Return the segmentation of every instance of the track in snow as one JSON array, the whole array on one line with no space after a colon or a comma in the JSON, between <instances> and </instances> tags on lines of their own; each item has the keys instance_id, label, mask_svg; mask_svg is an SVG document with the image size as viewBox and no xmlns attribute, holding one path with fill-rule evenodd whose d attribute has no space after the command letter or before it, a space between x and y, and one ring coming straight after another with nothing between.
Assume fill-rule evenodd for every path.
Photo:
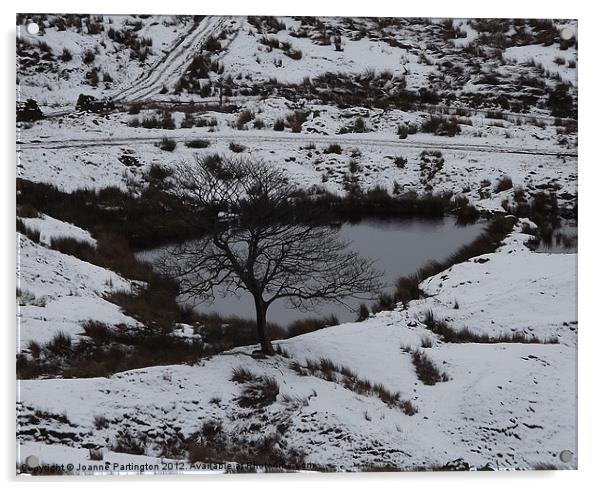
<instances>
[{"instance_id":1,"label":"track in snow","mask_svg":"<svg viewBox=\"0 0 602 490\"><path fill-rule=\"evenodd\" d=\"M342 144L414 149L420 150L427 149L453 150L467 152L518 154L577 158L577 152L565 150L557 151L538 148L512 147L501 145L479 145L460 143L419 142L403 141L396 139L373 138L308 134L284 134L264 131L257 134L247 133L243 135L235 133L222 134L216 133L204 133L191 136L170 136L170 138L178 142L184 142L194 139L205 139L211 141L241 141L259 144L266 142L303 144L304 143L321 143L325 144L336 143ZM54 140L22 142L18 145L20 150L33 149L50 149L81 148L111 146L120 146L134 144L154 144L161 141L165 135L147 137L82 139L66 140Z\"/></svg>"},{"instance_id":2,"label":"track in snow","mask_svg":"<svg viewBox=\"0 0 602 490\"><path fill-rule=\"evenodd\" d=\"M200 52L202 46L209 37L218 35L233 19L232 17L216 16L206 16L179 41L171 52L153 66L140 78L134 84L118 93L113 97L115 101L126 102L141 101L159 93L169 82L179 78L196 54Z\"/></svg>"}]
</instances>

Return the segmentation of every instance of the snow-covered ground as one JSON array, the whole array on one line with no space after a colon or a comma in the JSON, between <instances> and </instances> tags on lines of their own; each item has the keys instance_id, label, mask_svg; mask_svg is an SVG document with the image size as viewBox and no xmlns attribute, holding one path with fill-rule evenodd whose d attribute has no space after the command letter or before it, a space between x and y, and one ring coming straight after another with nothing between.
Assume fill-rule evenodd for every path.
<instances>
[{"instance_id":1,"label":"snow-covered ground","mask_svg":"<svg viewBox=\"0 0 602 490\"><path fill-rule=\"evenodd\" d=\"M17 263L18 268L17 283L19 290L18 305L18 349L23 348L32 340L43 343L48 341L59 332L74 335L82 332L81 322L89 320L103 321L113 325L120 324L139 326L138 322L124 315L116 305L105 300L104 295L112 291L130 291L131 283L111 271L32 242L29 238L19 235Z\"/></svg>"},{"instance_id":2,"label":"snow-covered ground","mask_svg":"<svg viewBox=\"0 0 602 490\"><path fill-rule=\"evenodd\" d=\"M566 193L575 197L577 190L576 150L558 145L556 133L552 127L542 129L528 124L501 129L490 125L488 120L478 116L473 118L473 126L464 126L461 134L453 138L419 133L400 141L396 134L396 126L400 121L415 122L428 115L398 111L355 111L368 114L367 123L374 131L360 134L336 134L340 127L349 121L328 106L318 105L319 116L309 118L300 133L250 129L243 131L232 128L238 114L209 113L204 117L217 119L216 131L205 128L186 128L170 130L131 128L126 125L134 116L120 114L104 118L82 114L76 117L37 123L32 128L22 131L18 175L32 181L51 182L67 192L81 188L83 180L88 188L125 187L129 179L138 179L151 164L171 166L182 160L192 160L195 154L233 154L229 147L232 142L244 145L242 155L264 160L282 168L302 187L323 186L334 192L344 192L344 180L350 175L349 163L356 160L360 169L356 175L362 188L382 186L392 191L396 183L404 191L448 191L464 195L482 209L501 210L502 201L512 198L512 190L502 193L493 192L496 180L504 176L510 177L516 187L523 187L528 192L535 192L543 187L557 186L559 195ZM243 105L269 126L279 117L292 111L291 105L281 98L247 103ZM443 167L432 180L425 183L421 177L421 152L440 149L444 160ZM173 152L163 151L157 146L164 137L173 138L178 144ZM202 150L186 147L186 141L202 138L211 144ZM341 144L342 154L327 154L323 151L332 143ZM401 156L408 160L402 169L396 165L394 159ZM135 166L121 157L125 154L133 156L138 162ZM176 112L174 119L178 127L184 115Z\"/></svg>"},{"instance_id":3,"label":"snow-covered ground","mask_svg":"<svg viewBox=\"0 0 602 490\"><path fill-rule=\"evenodd\" d=\"M282 18L271 21L242 17L106 16L85 18L60 30L60 16L46 16L43 32L35 39L22 29L18 60L19 101L34 97L48 118L18 126L18 178L53 185L65 192L114 186L124 189L142 179L152 164L168 167L204 154L218 153L260 159L284 170L295 185L343 194L352 177L364 190L380 186L392 193L445 191L466 198L481 211L503 212L522 188L527 200L540 191L554 191L560 206L573 206L577 195L577 135L573 122L554 116L547 102L559 82L574 96L577 90L577 47L535 41L548 29L577 26L575 21L556 21L546 27L516 23L502 33L469 20ZM263 360L251 355L256 346L239 347L190 365L156 366L89 379L35 379L18 381L18 427L19 463L32 454L45 464L157 464L156 472L206 471L189 464L185 448L203 442L203 427L222 422L225 439L249 451L267 435L278 450L304 453L306 464L351 471L376 467L410 469L437 468L460 459L472 468L521 469L541 467L576 468L576 351L577 343L576 254L532 252L519 224L496 251L456 265L421 282L426 297L372 316L363 322L343 324L277 342L283 353ZM43 344L61 332L80 340L86 320L139 328L145 327L106 299L111 292L132 290L134 283L118 274L52 249L52 239L70 237L96 247L96 238L87 230L43 214L20 218L24 226L40 233L40 244L18 234L18 350L26 352L31 341ZM356 87L385 71L409 90L433 89L440 100L406 107L329 103L315 95L307 98L284 92L262 92L266 86L311 82L328 72L340 74L350 85ZM291 366L326 358L410 402L418 410L413 416L371 394L360 394L345 387L340 374L332 379ZM238 400L244 384L231 381L232 369L244 366L258 376L273 376L280 389L275 401L260 409L242 408ZM520 334L559 343L447 343L427 328L427 311L453 329L494 336ZM178 84L209 42L217 37L221 46L209 56L215 67L199 82L211 84L210 95L178 90ZM125 105L106 115L73 110L79 93L114 98ZM411 352L423 352L449 379L429 386L418 379ZM428 133L420 128L433 114L458 117L460 132L453 137ZM127 454L113 449L125 433L142 442L144 454ZM166 109L173 120L175 129L145 129L143 119L161 116ZM273 126L297 110L306 118L298 132ZM216 110L221 82L234 91L223 102L237 106L231 111ZM139 468L108 467L66 471L79 473L137 472ZM121 38L114 30L138 40L153 39L148 52ZM426 179L427 159L442 158L442 166ZM177 142L171 153L158 147L165 136ZM176 336L195 336L192 326L180 324ZM201 139L210 143L205 149L190 148L185 143ZM513 180L508 190L495 189L500 178ZM417 128L401 140L398 126ZM568 464L559 459L561 450L575 455ZM91 69L101 78L95 87L88 82ZM93 461L90 449L101 451L103 461ZM359 117L364 122L363 132L352 132ZM341 153L326 151L331 144L340 144ZM83 60L86 50L94 53L94 60ZM523 99L528 101L522 109L511 105ZM62 62L66 47L72 59ZM234 153L231 142L244 146ZM423 153L441 151L440 158Z\"/></svg>"},{"instance_id":4,"label":"snow-covered ground","mask_svg":"<svg viewBox=\"0 0 602 490\"><path fill-rule=\"evenodd\" d=\"M61 63L57 69L37 70L30 71L27 67L27 54L18 58L20 99L35 98L41 106L55 107L74 106L80 93L90 94L99 97L114 96L115 87L128 87L165 56L173 51L174 46L178 44L179 38L185 35L192 25L191 19L174 16L147 16L144 20L134 16L102 15L95 24L102 25L102 33L90 34L85 27L81 29L68 28L62 31L55 27L49 28L39 35L31 35L22 26L17 35L25 42L35 44L44 40L51 48L53 57L60 58L66 48L71 54L71 59ZM117 31L132 31L140 38L152 39L149 53L145 60L131 60L130 51L108 36L111 29ZM100 82L95 86L86 81L86 74L92 69L99 69ZM92 51L95 55L92 63L85 63L83 57L86 51ZM104 82L106 73L110 76L110 82ZM142 22L140 30L134 25L138 22Z\"/></svg>"},{"instance_id":5,"label":"snow-covered ground","mask_svg":"<svg viewBox=\"0 0 602 490\"><path fill-rule=\"evenodd\" d=\"M568 469L576 466L576 460L566 465L559 461L559 451L569 450L576 454L575 426L576 406L576 310L576 256L572 254L535 254L522 245L527 236L515 231L497 251L451 268L421 284L432 295L425 299L411 302L408 308L378 314L361 323L344 324L279 342L290 358L279 356L263 360L250 357L252 347L234 349L192 366L164 366L131 371L104 378L64 380L29 380L20 382L20 421L21 455L34 453L33 442L53 445L42 452L45 462L60 463L66 448L106 447L121 427L150 437L146 455L160 457L161 441L174 432L185 438L193 435L207 421L223 421L225 431L252 439L274 431L278 423L287 425L280 444L306 451L306 462L350 471L381 464L405 468L438 466L460 458L475 467L530 468L542 463ZM302 364L323 357L354 370L359 376L411 400L419 412L410 416L372 396L358 395L339 384L310 375L302 377L290 368L292 360ZM450 344L439 341L420 320L429 309L456 329L467 327L475 332L495 334L519 332L558 337L559 344ZM237 406L240 386L230 380L232 369L242 366L256 374L274 376L281 389L276 401L258 413ZM401 346L423 350L450 379L432 386L424 385L417 377L409 355ZM62 415L68 422L47 421L32 423L30 417L36 412ZM78 462L91 464L85 450L69 455ZM95 415L110 420L106 428L95 430ZM433 341L433 347L421 348L425 336ZM55 431L50 434L42 429L47 425ZM116 460L109 453L105 460Z\"/></svg>"}]
</instances>

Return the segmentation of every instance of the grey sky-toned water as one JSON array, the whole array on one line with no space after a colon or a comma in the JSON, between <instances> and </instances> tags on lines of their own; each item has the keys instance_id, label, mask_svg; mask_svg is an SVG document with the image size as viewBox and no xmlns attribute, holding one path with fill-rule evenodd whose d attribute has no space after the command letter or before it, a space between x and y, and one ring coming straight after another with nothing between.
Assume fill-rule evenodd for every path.
<instances>
[{"instance_id":1,"label":"grey sky-toned water","mask_svg":"<svg viewBox=\"0 0 602 490\"><path fill-rule=\"evenodd\" d=\"M382 279L388 286L384 292L390 292L397 278L413 273L422 266L433 260L443 260L452 254L462 246L471 242L483 229L483 224L478 223L466 226L455 225L455 218L449 217L439 220L390 220L368 219L356 224L343 224L338 234L350 243L349 247L363 256L374 260L375 268L383 273ZM283 301L273 303L268 310L268 320L285 326L294 320L335 314L341 322L355 320L357 309L362 301L352 298L346 301L352 307L353 311L338 303L323 304L311 311L296 310ZM205 313L218 312L224 316L234 315L245 318L254 318L255 311L252 298L249 293L244 292L238 297L234 296L222 297L218 293L211 304L204 303L196 306L197 311ZM151 261L168 247L160 248L141 252L137 255L142 259Z\"/></svg>"}]
</instances>

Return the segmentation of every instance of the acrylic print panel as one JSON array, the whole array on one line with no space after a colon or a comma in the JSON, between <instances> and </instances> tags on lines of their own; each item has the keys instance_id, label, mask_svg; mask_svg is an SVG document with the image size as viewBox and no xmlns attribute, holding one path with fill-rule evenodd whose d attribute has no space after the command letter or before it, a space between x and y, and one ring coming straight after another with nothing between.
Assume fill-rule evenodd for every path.
<instances>
[{"instance_id":1,"label":"acrylic print panel","mask_svg":"<svg viewBox=\"0 0 602 490\"><path fill-rule=\"evenodd\" d=\"M194 472L498 470L576 469L577 99L577 22L572 20L60 15L17 15L17 122L18 473L79 475Z\"/></svg>"}]
</instances>

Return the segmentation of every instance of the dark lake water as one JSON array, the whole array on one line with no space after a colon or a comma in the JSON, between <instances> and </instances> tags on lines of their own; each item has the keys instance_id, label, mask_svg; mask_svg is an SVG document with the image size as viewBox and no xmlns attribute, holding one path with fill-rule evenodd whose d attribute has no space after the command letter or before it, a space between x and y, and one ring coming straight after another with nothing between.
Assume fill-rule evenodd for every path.
<instances>
[{"instance_id":1,"label":"dark lake water","mask_svg":"<svg viewBox=\"0 0 602 490\"><path fill-rule=\"evenodd\" d=\"M422 266L433 260L443 260L452 254L462 246L471 242L483 229L484 225L480 223L464 226L457 225L454 217L448 217L440 220L392 220L368 219L356 224L343 224L339 232L341 237L350 242L350 248L362 255L375 261L375 268L383 272L383 281L389 285L385 292L390 292L397 278L413 273ZM341 322L355 320L357 309L362 301L352 299L348 301L353 311L338 303L322 305L318 308L308 312L293 309L285 302L273 302L268 311L268 320L285 326L294 320L335 314ZM206 313L217 312L224 316L234 315L245 318L253 318L255 314L252 298L249 293L242 293L241 297L231 296L223 298L218 294L212 304L201 304L195 307L200 312ZM139 252L137 257L151 262L170 247L166 246L155 249Z\"/></svg>"}]
</instances>

